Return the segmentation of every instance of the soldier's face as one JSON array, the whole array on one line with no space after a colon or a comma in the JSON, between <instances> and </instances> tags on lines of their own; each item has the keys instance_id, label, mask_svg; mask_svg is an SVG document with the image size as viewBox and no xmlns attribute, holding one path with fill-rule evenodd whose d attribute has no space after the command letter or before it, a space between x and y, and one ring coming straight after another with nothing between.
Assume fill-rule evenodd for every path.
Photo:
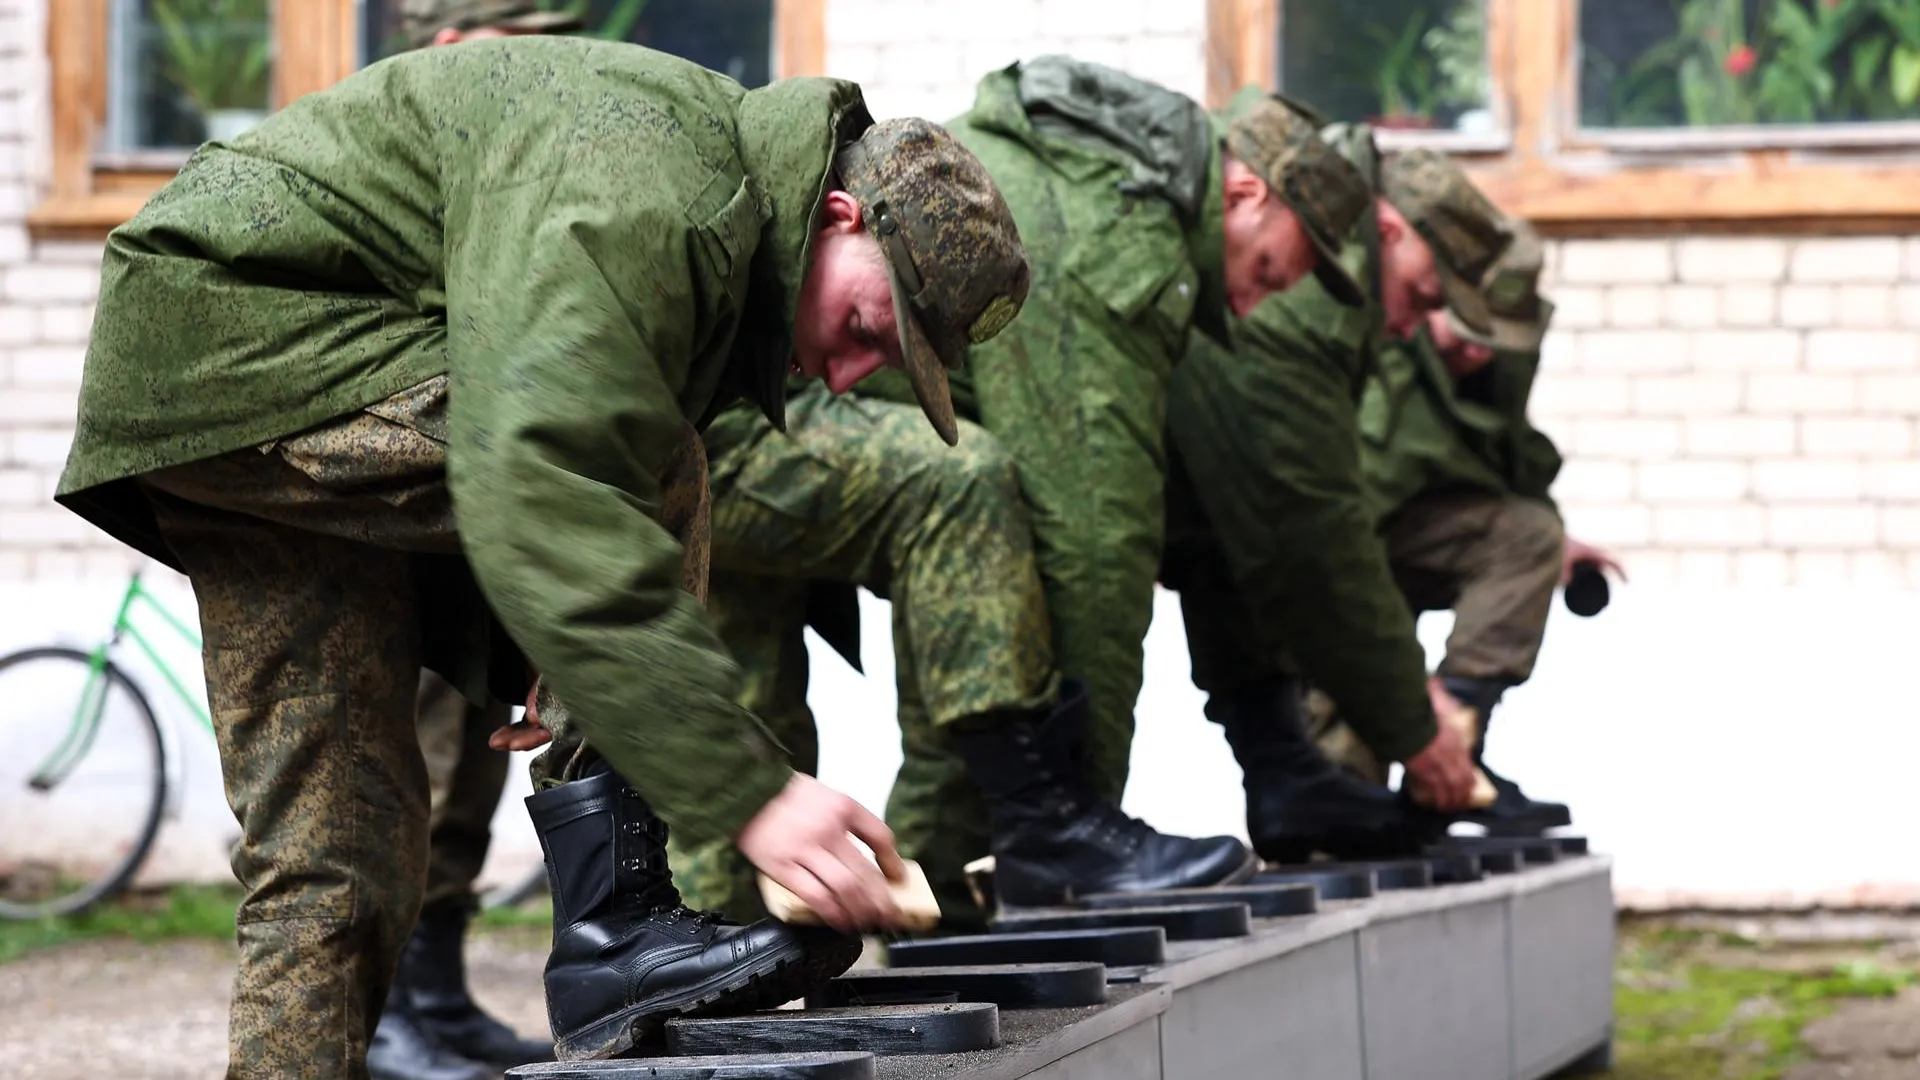
<instances>
[{"instance_id":1,"label":"soldier's face","mask_svg":"<svg viewBox=\"0 0 1920 1080\"><path fill-rule=\"evenodd\" d=\"M809 268L802 285L795 318L793 372L824 380L833 393L840 394L883 367L901 365L901 348L887 269L876 240L862 228L858 203L842 192L830 192L822 213L822 225L815 237Z\"/></svg>"},{"instance_id":2,"label":"soldier's face","mask_svg":"<svg viewBox=\"0 0 1920 1080\"><path fill-rule=\"evenodd\" d=\"M1244 316L1270 294L1287 290L1313 271L1317 253L1296 214L1256 176L1235 160L1227 167L1225 181L1225 269L1229 304L1236 315Z\"/></svg>"},{"instance_id":3,"label":"soldier's face","mask_svg":"<svg viewBox=\"0 0 1920 1080\"><path fill-rule=\"evenodd\" d=\"M1428 331L1449 373L1456 379L1464 378L1484 368L1494 357L1493 350L1483 344L1465 339L1456 332L1446 310L1442 309L1427 314Z\"/></svg>"},{"instance_id":4,"label":"soldier's face","mask_svg":"<svg viewBox=\"0 0 1920 1080\"><path fill-rule=\"evenodd\" d=\"M1394 207L1383 199L1378 203L1382 245L1381 297L1388 332L1405 341L1414 337L1428 313L1438 310L1444 301L1437 263L1429 245Z\"/></svg>"}]
</instances>

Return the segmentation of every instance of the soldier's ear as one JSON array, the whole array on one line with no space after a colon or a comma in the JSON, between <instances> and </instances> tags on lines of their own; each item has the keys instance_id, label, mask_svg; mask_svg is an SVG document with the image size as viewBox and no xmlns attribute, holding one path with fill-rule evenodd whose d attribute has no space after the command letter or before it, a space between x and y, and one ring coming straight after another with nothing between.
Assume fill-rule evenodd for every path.
<instances>
[{"instance_id":1,"label":"soldier's ear","mask_svg":"<svg viewBox=\"0 0 1920 1080\"><path fill-rule=\"evenodd\" d=\"M863 220L862 207L854 197L842 190L831 190L825 196L819 217L819 228L824 231L854 232L861 227Z\"/></svg>"},{"instance_id":2,"label":"soldier's ear","mask_svg":"<svg viewBox=\"0 0 1920 1080\"><path fill-rule=\"evenodd\" d=\"M1250 168L1233 156L1225 155L1223 161L1223 192L1225 205L1230 209L1242 204L1257 204L1265 200L1270 191L1266 182Z\"/></svg>"}]
</instances>

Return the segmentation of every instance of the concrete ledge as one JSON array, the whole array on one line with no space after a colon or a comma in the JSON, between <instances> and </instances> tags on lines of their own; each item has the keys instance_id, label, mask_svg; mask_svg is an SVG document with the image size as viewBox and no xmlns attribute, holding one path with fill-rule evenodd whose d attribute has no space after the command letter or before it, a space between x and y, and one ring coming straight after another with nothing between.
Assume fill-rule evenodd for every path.
<instances>
[{"instance_id":1,"label":"concrete ledge","mask_svg":"<svg viewBox=\"0 0 1920 1080\"><path fill-rule=\"evenodd\" d=\"M1316 915L1257 920L1250 938L1170 943L1168 963L1151 968L1138 985L1113 985L1109 1004L1084 1010L1002 1011L1003 1047L974 1054L931 1058L882 1058L877 1076L891 1080L1016 1080L1246 1080L1260 1076L1315 1080L1539 1080L1572 1063L1603 1056L1611 1033L1614 920L1608 859L1590 854L1472 883L1384 893L1366 900L1327 902Z\"/></svg>"},{"instance_id":2,"label":"concrete ledge","mask_svg":"<svg viewBox=\"0 0 1920 1080\"><path fill-rule=\"evenodd\" d=\"M1326 902L1316 914L1255 920L1249 936L1169 944L1166 962L1124 975L1110 968L1105 1003L1075 1008L998 1010L999 1046L969 1053L883 1055L873 1064L875 1080L1540 1080L1565 1067L1604 1064L1611 1052L1614 918L1610 861L1590 854L1465 884L1396 891L1365 899ZM630 1062L577 1064L538 1075L614 1079ZM750 1022L771 1028L806 1018L806 1013L763 1014ZM723 1070L737 1051L730 1042L705 1049ZM857 1008L847 1010L845 1043L858 1043ZM837 1044L830 1049L856 1051L875 1047Z\"/></svg>"}]
</instances>

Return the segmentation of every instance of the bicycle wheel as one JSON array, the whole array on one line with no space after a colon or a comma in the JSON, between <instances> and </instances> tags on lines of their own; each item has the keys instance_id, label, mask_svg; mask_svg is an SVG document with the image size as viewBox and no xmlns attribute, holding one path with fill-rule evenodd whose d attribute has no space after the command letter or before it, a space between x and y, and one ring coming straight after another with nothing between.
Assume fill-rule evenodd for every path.
<instances>
[{"instance_id":1,"label":"bicycle wheel","mask_svg":"<svg viewBox=\"0 0 1920 1080\"><path fill-rule=\"evenodd\" d=\"M111 660L95 674L88 654L72 648L33 648L0 657L0 779L0 895L0 919L33 919L77 913L122 889L146 858L160 824L166 792L164 746L154 710L135 682Z\"/></svg>"}]
</instances>

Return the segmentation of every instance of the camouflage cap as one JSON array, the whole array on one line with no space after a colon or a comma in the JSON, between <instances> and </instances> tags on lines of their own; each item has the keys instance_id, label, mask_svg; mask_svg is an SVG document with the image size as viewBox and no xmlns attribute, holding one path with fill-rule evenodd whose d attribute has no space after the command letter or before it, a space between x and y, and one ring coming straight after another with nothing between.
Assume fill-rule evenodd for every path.
<instances>
[{"instance_id":1,"label":"camouflage cap","mask_svg":"<svg viewBox=\"0 0 1920 1080\"><path fill-rule=\"evenodd\" d=\"M1356 167L1318 136L1312 120L1273 95L1239 98L1230 111L1225 142L1227 150L1266 181L1270 189L1292 208L1318 252L1314 273L1331 294L1348 307L1364 303L1365 293L1340 262L1341 245L1356 227L1374 197L1369 184Z\"/></svg>"},{"instance_id":2,"label":"camouflage cap","mask_svg":"<svg viewBox=\"0 0 1920 1080\"><path fill-rule=\"evenodd\" d=\"M1538 285L1544 262L1544 251L1538 234L1527 222L1510 218L1513 242L1483 282L1480 291L1484 295L1490 327L1484 333L1476 331L1450 310L1449 319L1456 334L1502 352L1533 353L1538 351L1547 329L1552 306L1539 294Z\"/></svg>"},{"instance_id":3,"label":"camouflage cap","mask_svg":"<svg viewBox=\"0 0 1920 1080\"><path fill-rule=\"evenodd\" d=\"M585 24L579 16L567 12L546 10L537 0L401 0L401 28L410 48L420 48L431 44L435 35L444 29L468 30L489 27L538 33L546 33L580 29Z\"/></svg>"},{"instance_id":4,"label":"camouflage cap","mask_svg":"<svg viewBox=\"0 0 1920 1080\"><path fill-rule=\"evenodd\" d=\"M1457 325L1466 328L1477 341L1491 332L1490 314L1479 286L1513 240L1509 220L1475 187L1462 169L1446 154L1425 148L1406 151L1389 158L1383 169L1383 194L1433 250L1446 301Z\"/></svg>"},{"instance_id":5,"label":"camouflage cap","mask_svg":"<svg viewBox=\"0 0 1920 1080\"><path fill-rule=\"evenodd\" d=\"M905 371L930 422L949 445L957 443L959 433L946 372L964 367L970 345L990 340L1010 323L1024 304L1030 284L1030 268L1010 210L983 165L943 127L923 119L907 118L877 122L837 154L836 167L842 186L860 205L865 226L878 240L888 266Z\"/></svg>"}]
</instances>

